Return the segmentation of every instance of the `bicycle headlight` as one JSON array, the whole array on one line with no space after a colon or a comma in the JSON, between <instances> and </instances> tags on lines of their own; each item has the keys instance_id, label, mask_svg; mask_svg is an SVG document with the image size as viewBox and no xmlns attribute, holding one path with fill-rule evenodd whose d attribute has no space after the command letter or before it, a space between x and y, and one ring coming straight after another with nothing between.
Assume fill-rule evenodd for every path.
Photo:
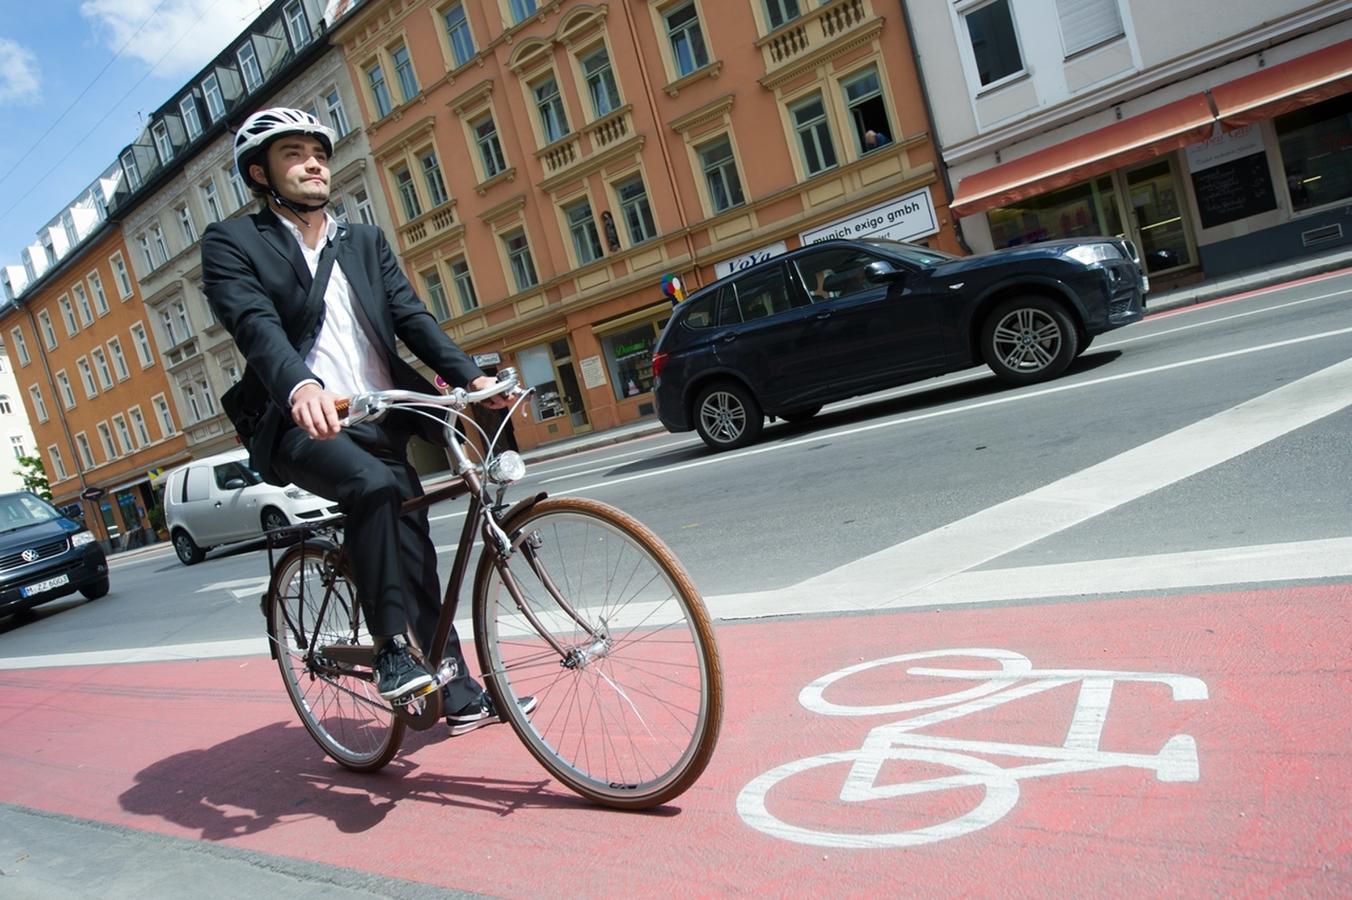
<instances>
[{"instance_id":1,"label":"bicycle headlight","mask_svg":"<svg viewBox=\"0 0 1352 900\"><path fill-rule=\"evenodd\" d=\"M504 451L493 458L488 464L486 473L489 480L495 483L506 485L520 480L525 475L525 463L521 456L515 451Z\"/></svg>"}]
</instances>

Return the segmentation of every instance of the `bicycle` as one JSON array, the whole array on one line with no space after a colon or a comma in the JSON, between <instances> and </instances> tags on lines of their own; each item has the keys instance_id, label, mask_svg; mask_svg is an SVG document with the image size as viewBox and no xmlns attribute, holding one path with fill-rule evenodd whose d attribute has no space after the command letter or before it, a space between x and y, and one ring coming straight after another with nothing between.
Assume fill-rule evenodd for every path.
<instances>
[{"instance_id":1,"label":"bicycle","mask_svg":"<svg viewBox=\"0 0 1352 900\"><path fill-rule=\"evenodd\" d=\"M497 386L481 391L426 394L396 390L359 395L338 405L349 423L374 419L396 408L424 415L449 412L446 428L455 479L403 504L405 514L467 495L468 509L445 590L432 646L413 652L434 676L432 685L413 695L386 702L376 691L371 640L356 596L341 534L342 516L269 532L270 584L263 598L270 646L293 704L307 730L330 757L354 772L376 772L393 758L407 729L427 730L443 717L441 686L457 674L442 658L477 537L482 544L472 583L473 636L480 670L496 707L535 758L562 784L597 804L624 809L646 809L676 798L696 781L712 757L722 718L722 673L712 627L701 596L676 557L655 534L626 513L599 501L534 494L507 507L505 489L525 475L524 461L513 451L494 452L502 427L490 438L464 411L469 404L502 394L516 395L503 425L530 396L505 369ZM476 465L456 422L465 422L482 436L485 449ZM535 695L539 707L523 714L517 699Z\"/></svg>"}]
</instances>

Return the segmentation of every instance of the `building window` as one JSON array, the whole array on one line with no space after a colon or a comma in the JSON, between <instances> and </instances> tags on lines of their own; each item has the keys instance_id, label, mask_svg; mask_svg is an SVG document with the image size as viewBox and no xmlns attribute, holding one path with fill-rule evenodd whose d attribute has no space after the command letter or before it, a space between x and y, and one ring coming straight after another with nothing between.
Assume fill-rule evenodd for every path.
<instances>
[{"instance_id":1,"label":"building window","mask_svg":"<svg viewBox=\"0 0 1352 900\"><path fill-rule=\"evenodd\" d=\"M663 13L663 17L669 40L678 77L685 76L707 65L709 58L698 16L694 2L691 0Z\"/></svg>"},{"instance_id":2,"label":"building window","mask_svg":"<svg viewBox=\"0 0 1352 900\"><path fill-rule=\"evenodd\" d=\"M891 142L891 131L877 69L870 68L842 81L842 88L861 155Z\"/></svg>"},{"instance_id":3,"label":"building window","mask_svg":"<svg viewBox=\"0 0 1352 900\"><path fill-rule=\"evenodd\" d=\"M64 461L60 452L56 445L51 445L47 448L53 467L57 481L65 480L69 475L66 469Z\"/></svg>"},{"instance_id":4,"label":"building window","mask_svg":"<svg viewBox=\"0 0 1352 900\"><path fill-rule=\"evenodd\" d=\"M736 166L730 140L725 136L696 149L707 184L711 204L715 213L721 212L743 203L745 199Z\"/></svg>"},{"instance_id":5,"label":"building window","mask_svg":"<svg viewBox=\"0 0 1352 900\"><path fill-rule=\"evenodd\" d=\"M225 101L216 74L212 73L206 77L202 83L203 91L209 116L213 123L225 115Z\"/></svg>"},{"instance_id":6,"label":"building window","mask_svg":"<svg viewBox=\"0 0 1352 900\"><path fill-rule=\"evenodd\" d=\"M431 207L435 208L449 201L445 187L440 166L435 151L429 150L419 158L430 201Z\"/></svg>"},{"instance_id":7,"label":"building window","mask_svg":"<svg viewBox=\"0 0 1352 900\"><path fill-rule=\"evenodd\" d=\"M186 305L182 300L178 300L170 307L162 310L161 315L163 324L171 346L176 345L191 338L193 334L191 323L186 310Z\"/></svg>"},{"instance_id":8,"label":"building window","mask_svg":"<svg viewBox=\"0 0 1352 900\"><path fill-rule=\"evenodd\" d=\"M123 351L121 347L119 338L115 337L108 341L107 345L111 354L114 368L116 372L118 380L122 381L130 378L130 372Z\"/></svg>"},{"instance_id":9,"label":"building window","mask_svg":"<svg viewBox=\"0 0 1352 900\"><path fill-rule=\"evenodd\" d=\"M37 420L41 423L48 421L49 417L48 411L40 389L37 385L31 385L28 389L31 401Z\"/></svg>"},{"instance_id":10,"label":"building window","mask_svg":"<svg viewBox=\"0 0 1352 900\"><path fill-rule=\"evenodd\" d=\"M237 362L235 356L232 352L227 352L217 356L217 364L222 374L228 383L233 384L239 380L240 376Z\"/></svg>"},{"instance_id":11,"label":"building window","mask_svg":"<svg viewBox=\"0 0 1352 900\"><path fill-rule=\"evenodd\" d=\"M145 418L139 406L135 406L127 411L132 423L139 447L144 447L152 442Z\"/></svg>"},{"instance_id":12,"label":"building window","mask_svg":"<svg viewBox=\"0 0 1352 900\"><path fill-rule=\"evenodd\" d=\"M330 124L340 139L351 130L339 92L335 87L325 95L324 101Z\"/></svg>"},{"instance_id":13,"label":"building window","mask_svg":"<svg viewBox=\"0 0 1352 900\"><path fill-rule=\"evenodd\" d=\"M445 321L451 317L451 313L440 274L437 270L433 269L422 273L426 293L431 306L431 310L438 321Z\"/></svg>"},{"instance_id":14,"label":"building window","mask_svg":"<svg viewBox=\"0 0 1352 900\"><path fill-rule=\"evenodd\" d=\"M476 52L463 3L455 3L443 12L443 19L455 67L463 66L473 58Z\"/></svg>"},{"instance_id":15,"label":"building window","mask_svg":"<svg viewBox=\"0 0 1352 900\"><path fill-rule=\"evenodd\" d=\"M168 402L163 394L152 397L152 404L156 412L158 426L164 439L176 434L176 428Z\"/></svg>"},{"instance_id":16,"label":"building window","mask_svg":"<svg viewBox=\"0 0 1352 900\"><path fill-rule=\"evenodd\" d=\"M139 189L142 183L138 163L132 150L127 150L122 154L121 159L123 169L128 181L128 186L134 191Z\"/></svg>"},{"instance_id":17,"label":"building window","mask_svg":"<svg viewBox=\"0 0 1352 900\"><path fill-rule=\"evenodd\" d=\"M87 358L81 356L77 361L77 366L86 395L88 399L94 399L98 394L98 390L94 380L93 372Z\"/></svg>"},{"instance_id":18,"label":"building window","mask_svg":"<svg viewBox=\"0 0 1352 900\"><path fill-rule=\"evenodd\" d=\"M150 235L152 240L152 244L158 264L162 264L168 261L169 255L167 246L161 226L157 222L150 227Z\"/></svg>"},{"instance_id":19,"label":"building window","mask_svg":"<svg viewBox=\"0 0 1352 900\"><path fill-rule=\"evenodd\" d=\"M90 355L93 361L94 367L101 385L104 390L110 389L113 384L112 373L107 360L106 355L101 348L93 348Z\"/></svg>"},{"instance_id":20,"label":"building window","mask_svg":"<svg viewBox=\"0 0 1352 900\"><path fill-rule=\"evenodd\" d=\"M1122 36L1124 31L1117 0L1056 0L1064 53L1066 57Z\"/></svg>"},{"instance_id":21,"label":"building window","mask_svg":"<svg viewBox=\"0 0 1352 900\"><path fill-rule=\"evenodd\" d=\"M44 309L38 313L38 318L45 345L48 350L54 350L57 345L57 337L48 311Z\"/></svg>"},{"instance_id":22,"label":"building window","mask_svg":"<svg viewBox=\"0 0 1352 900\"><path fill-rule=\"evenodd\" d=\"M381 64L377 62L367 68L366 73L371 92L376 108L378 118L382 118L390 113L394 107L383 72Z\"/></svg>"},{"instance_id":23,"label":"building window","mask_svg":"<svg viewBox=\"0 0 1352 900\"><path fill-rule=\"evenodd\" d=\"M253 92L262 84L263 78L252 40L248 40L236 50L236 54L247 92Z\"/></svg>"},{"instance_id":24,"label":"building window","mask_svg":"<svg viewBox=\"0 0 1352 900\"><path fill-rule=\"evenodd\" d=\"M11 401L8 395L0 395L0 415L8 415L12 414L13 410Z\"/></svg>"},{"instance_id":25,"label":"building window","mask_svg":"<svg viewBox=\"0 0 1352 900\"><path fill-rule=\"evenodd\" d=\"M419 92L416 78L407 47L401 44L391 49L391 58L394 64L403 102L410 102Z\"/></svg>"},{"instance_id":26,"label":"building window","mask_svg":"<svg viewBox=\"0 0 1352 900\"><path fill-rule=\"evenodd\" d=\"M372 205L367 192L363 189L357 189L352 192L352 197L357 210L358 221L368 225L375 225L375 219Z\"/></svg>"},{"instance_id":27,"label":"building window","mask_svg":"<svg viewBox=\"0 0 1352 900\"><path fill-rule=\"evenodd\" d=\"M203 133L203 126L195 97L192 93L180 99L179 110L182 117L189 140L194 140Z\"/></svg>"},{"instance_id":28,"label":"building window","mask_svg":"<svg viewBox=\"0 0 1352 900\"><path fill-rule=\"evenodd\" d=\"M638 244L656 237L657 232L643 180L639 174L615 185L622 218L631 244Z\"/></svg>"},{"instance_id":29,"label":"building window","mask_svg":"<svg viewBox=\"0 0 1352 900\"><path fill-rule=\"evenodd\" d=\"M114 273L118 286L120 299L125 300L132 296L133 289L125 261L120 251L110 256L109 261Z\"/></svg>"},{"instance_id":30,"label":"building window","mask_svg":"<svg viewBox=\"0 0 1352 900\"><path fill-rule=\"evenodd\" d=\"M531 86L542 130L546 144L552 143L564 137L569 131L565 112L556 78L552 74Z\"/></svg>"},{"instance_id":31,"label":"building window","mask_svg":"<svg viewBox=\"0 0 1352 900\"><path fill-rule=\"evenodd\" d=\"M130 330L140 365L142 369L148 368L154 364L154 355L144 325L139 322L131 326Z\"/></svg>"},{"instance_id":32,"label":"building window","mask_svg":"<svg viewBox=\"0 0 1352 900\"><path fill-rule=\"evenodd\" d=\"M156 266L155 260L150 248L150 244L147 235L142 234L137 236L137 243L142 252L145 266L148 271L153 271Z\"/></svg>"},{"instance_id":33,"label":"building window","mask_svg":"<svg viewBox=\"0 0 1352 900\"><path fill-rule=\"evenodd\" d=\"M186 247L196 243L198 238L195 224L192 218L191 212L189 207L185 205L177 210L177 215Z\"/></svg>"},{"instance_id":34,"label":"building window","mask_svg":"<svg viewBox=\"0 0 1352 900\"><path fill-rule=\"evenodd\" d=\"M564 212L576 255L579 264L587 264L600 258L603 254L599 236L595 223L590 203L587 199L583 199L565 208Z\"/></svg>"},{"instance_id":35,"label":"building window","mask_svg":"<svg viewBox=\"0 0 1352 900\"><path fill-rule=\"evenodd\" d=\"M837 166L837 158L821 93L815 93L790 107L790 112L803 156L804 169L810 177Z\"/></svg>"},{"instance_id":36,"label":"building window","mask_svg":"<svg viewBox=\"0 0 1352 900\"><path fill-rule=\"evenodd\" d=\"M203 182L199 186L209 222L220 222L224 217L214 179L210 178Z\"/></svg>"},{"instance_id":37,"label":"building window","mask_svg":"<svg viewBox=\"0 0 1352 900\"><path fill-rule=\"evenodd\" d=\"M1023 70L1023 65L1010 8L1009 0L996 0L964 14L980 84L986 86Z\"/></svg>"},{"instance_id":38,"label":"building window","mask_svg":"<svg viewBox=\"0 0 1352 900\"><path fill-rule=\"evenodd\" d=\"M27 455L25 444L22 436L12 435L10 439L11 443L11 448L16 458L20 458Z\"/></svg>"},{"instance_id":39,"label":"building window","mask_svg":"<svg viewBox=\"0 0 1352 900\"><path fill-rule=\"evenodd\" d=\"M20 328L16 327L10 331L11 338L11 342L21 366L26 366L30 364L31 360L24 336Z\"/></svg>"},{"instance_id":40,"label":"building window","mask_svg":"<svg viewBox=\"0 0 1352 900\"><path fill-rule=\"evenodd\" d=\"M509 0L509 5L513 24L519 24L536 11L537 5L536 0Z\"/></svg>"},{"instance_id":41,"label":"building window","mask_svg":"<svg viewBox=\"0 0 1352 900\"><path fill-rule=\"evenodd\" d=\"M182 386L182 390L190 416L190 423L200 422L204 417L204 407L199 401L196 390L193 384L185 382Z\"/></svg>"},{"instance_id":42,"label":"building window","mask_svg":"<svg viewBox=\"0 0 1352 900\"><path fill-rule=\"evenodd\" d=\"M462 311L468 312L477 308L479 304L467 262L463 257L450 261L450 268Z\"/></svg>"},{"instance_id":43,"label":"building window","mask_svg":"<svg viewBox=\"0 0 1352 900\"><path fill-rule=\"evenodd\" d=\"M106 461L111 461L117 459L117 453L113 443L111 432L106 422L100 422L95 426L100 438L104 456Z\"/></svg>"},{"instance_id":44,"label":"building window","mask_svg":"<svg viewBox=\"0 0 1352 900\"><path fill-rule=\"evenodd\" d=\"M1275 118L1275 126L1293 211L1302 211L1344 201L1352 195L1352 94L1344 94Z\"/></svg>"},{"instance_id":45,"label":"building window","mask_svg":"<svg viewBox=\"0 0 1352 900\"><path fill-rule=\"evenodd\" d=\"M113 422L116 432L119 447L123 455L130 454L134 449L130 433L124 416L119 413L113 417Z\"/></svg>"},{"instance_id":46,"label":"building window","mask_svg":"<svg viewBox=\"0 0 1352 900\"><path fill-rule=\"evenodd\" d=\"M57 385L59 397L64 408L68 410L73 409L76 405L76 398L69 377L65 370L59 370L53 375Z\"/></svg>"},{"instance_id":47,"label":"building window","mask_svg":"<svg viewBox=\"0 0 1352 900\"><path fill-rule=\"evenodd\" d=\"M244 206L250 201L250 193L237 169L232 166L225 170L227 179L231 187L236 210Z\"/></svg>"},{"instance_id":48,"label":"building window","mask_svg":"<svg viewBox=\"0 0 1352 900\"><path fill-rule=\"evenodd\" d=\"M349 219L345 202L340 195L334 194L330 197L328 206L335 220L342 224L349 224Z\"/></svg>"},{"instance_id":49,"label":"building window","mask_svg":"<svg viewBox=\"0 0 1352 900\"><path fill-rule=\"evenodd\" d=\"M93 324L94 320L94 313L89 300L88 295L82 283L77 283L72 286L72 291L76 301L75 306L79 313L82 324L87 327Z\"/></svg>"},{"instance_id":50,"label":"building window","mask_svg":"<svg viewBox=\"0 0 1352 900\"><path fill-rule=\"evenodd\" d=\"M767 20L772 30L788 22L799 17L801 12L798 0L765 0L765 6L767 14Z\"/></svg>"},{"instance_id":51,"label":"building window","mask_svg":"<svg viewBox=\"0 0 1352 900\"><path fill-rule=\"evenodd\" d=\"M67 296L64 295L58 299L58 305L68 336L72 337L78 333L79 327L74 312L73 305Z\"/></svg>"},{"instance_id":52,"label":"building window","mask_svg":"<svg viewBox=\"0 0 1352 900\"><path fill-rule=\"evenodd\" d=\"M161 119L152 125L152 134L157 152L162 165L166 165L173 159L173 146L168 134L167 124Z\"/></svg>"},{"instance_id":53,"label":"building window","mask_svg":"<svg viewBox=\"0 0 1352 900\"><path fill-rule=\"evenodd\" d=\"M503 237L511 271L517 291L524 291L535 285L538 279L524 230L517 230Z\"/></svg>"},{"instance_id":54,"label":"building window","mask_svg":"<svg viewBox=\"0 0 1352 900\"><path fill-rule=\"evenodd\" d=\"M83 465L86 471L95 467L96 463L93 455L91 446L85 433L80 432L75 435L77 449Z\"/></svg>"},{"instance_id":55,"label":"building window","mask_svg":"<svg viewBox=\"0 0 1352 900\"><path fill-rule=\"evenodd\" d=\"M600 118L617 109L621 104L618 88L606 47L602 46L580 60L596 118Z\"/></svg>"},{"instance_id":56,"label":"building window","mask_svg":"<svg viewBox=\"0 0 1352 900\"><path fill-rule=\"evenodd\" d=\"M395 181L396 191L400 199L406 221L411 221L422 215L421 205L411 173L405 166L391 172Z\"/></svg>"},{"instance_id":57,"label":"building window","mask_svg":"<svg viewBox=\"0 0 1352 900\"><path fill-rule=\"evenodd\" d=\"M490 113L471 123L483 166L486 180L502 172L507 168L495 124Z\"/></svg>"},{"instance_id":58,"label":"building window","mask_svg":"<svg viewBox=\"0 0 1352 900\"><path fill-rule=\"evenodd\" d=\"M311 35L310 29L303 5L299 0L294 0L283 8L288 33L293 47L298 49L309 43Z\"/></svg>"},{"instance_id":59,"label":"building window","mask_svg":"<svg viewBox=\"0 0 1352 900\"><path fill-rule=\"evenodd\" d=\"M103 287L100 274L97 272L92 272L86 277L94 298L95 306L100 316L105 315L110 311L107 297Z\"/></svg>"}]
</instances>

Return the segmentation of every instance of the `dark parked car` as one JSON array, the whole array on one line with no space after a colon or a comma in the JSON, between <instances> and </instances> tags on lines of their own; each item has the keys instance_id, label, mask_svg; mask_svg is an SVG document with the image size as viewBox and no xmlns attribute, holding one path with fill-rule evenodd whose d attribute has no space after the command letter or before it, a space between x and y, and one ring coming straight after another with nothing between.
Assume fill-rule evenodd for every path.
<instances>
[{"instance_id":1,"label":"dark parked car","mask_svg":"<svg viewBox=\"0 0 1352 900\"><path fill-rule=\"evenodd\" d=\"M0 614L11 614L69 594L77 590L91 600L108 594L110 583L105 553L92 534L82 525L65 517L53 506L30 492L0 493Z\"/></svg>"},{"instance_id":2,"label":"dark parked car","mask_svg":"<svg viewBox=\"0 0 1352 900\"><path fill-rule=\"evenodd\" d=\"M752 266L694 293L676 309L654 349L655 395L660 419L671 432L695 430L713 450L733 449L755 441L767 415L794 421L811 418L823 404L985 363L1004 381L1021 385L1060 375L1096 335L1143 318L1146 281L1133 244L1117 238L1054 241L965 258L889 240L833 240L811 245Z\"/></svg>"}]
</instances>

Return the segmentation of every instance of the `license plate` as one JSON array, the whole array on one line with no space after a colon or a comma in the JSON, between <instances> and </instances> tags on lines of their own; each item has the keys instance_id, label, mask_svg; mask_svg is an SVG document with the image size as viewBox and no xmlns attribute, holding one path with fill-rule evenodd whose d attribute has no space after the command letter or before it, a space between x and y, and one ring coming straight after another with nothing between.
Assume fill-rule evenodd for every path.
<instances>
[{"instance_id":1,"label":"license plate","mask_svg":"<svg viewBox=\"0 0 1352 900\"><path fill-rule=\"evenodd\" d=\"M69 583L69 575L63 574L22 588L20 592L21 597L28 597Z\"/></svg>"}]
</instances>

